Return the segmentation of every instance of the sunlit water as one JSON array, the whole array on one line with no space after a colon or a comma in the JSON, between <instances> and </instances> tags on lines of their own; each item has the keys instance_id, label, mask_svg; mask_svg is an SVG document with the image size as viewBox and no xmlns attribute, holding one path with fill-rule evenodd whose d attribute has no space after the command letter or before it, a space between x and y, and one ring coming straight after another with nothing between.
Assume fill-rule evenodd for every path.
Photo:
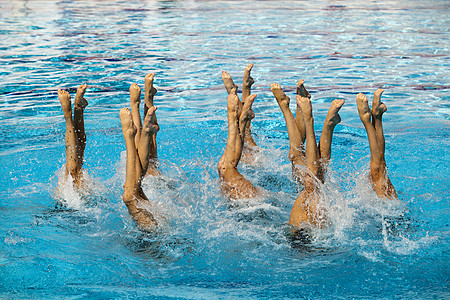
<instances>
[{"instance_id":1,"label":"sunlit water","mask_svg":"<svg viewBox=\"0 0 450 300\"><path fill-rule=\"evenodd\" d=\"M0 2L0 157L1 161L0 282L1 298L110 298L139 297L216 298L449 298L448 229L449 167L449 6L447 1L309 1L59 1L5 1ZM323 189L331 226L314 232L308 241L293 241L289 236L288 215L298 193L287 157L288 140L284 119L268 87L276 81L292 96L297 79L303 78L312 95L318 137L327 109L334 98L346 99L333 140L331 169ZM121 199L125 174L125 148L118 115L119 109L129 105L128 86L135 81L142 87L145 73L156 72L158 118L161 128L157 139L163 177L146 179L143 186L162 225L154 235L145 235L135 227ZM216 167L226 142L226 92L221 83L221 70L227 70L239 85L245 64L255 63L252 74L256 81L253 91L258 94L254 107L253 133L261 149L256 167L240 165L242 173L265 191L261 198L234 204L221 196ZM384 118L387 161L390 177L400 196L399 204L376 198L367 183L369 152L366 134L358 116L354 98L359 91L371 96L378 86L386 90L382 98L389 108ZM84 167L89 179L85 193L75 193L67 182L59 181L64 171L64 121L55 90L65 88L73 94L80 83L88 83L85 119L88 139Z\"/></svg>"}]
</instances>

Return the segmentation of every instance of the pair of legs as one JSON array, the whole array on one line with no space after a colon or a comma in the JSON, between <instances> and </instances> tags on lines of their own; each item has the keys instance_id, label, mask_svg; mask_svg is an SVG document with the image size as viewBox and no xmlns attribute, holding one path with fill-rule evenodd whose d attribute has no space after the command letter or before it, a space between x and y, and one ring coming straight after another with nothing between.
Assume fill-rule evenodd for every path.
<instances>
[{"instance_id":1,"label":"pair of legs","mask_svg":"<svg viewBox=\"0 0 450 300\"><path fill-rule=\"evenodd\" d=\"M88 103L84 97L87 86L88 85L84 84L78 87L75 98L73 118L72 115L72 111L70 94L66 91L59 89L58 92L58 97L60 101L66 123L65 144L66 161L65 168L65 172L66 176L70 175L78 188L82 188L82 168L84 157L84 152L86 144L86 137L84 123L84 110Z\"/></svg>"},{"instance_id":2,"label":"pair of legs","mask_svg":"<svg viewBox=\"0 0 450 300\"><path fill-rule=\"evenodd\" d=\"M228 196L235 199L240 198L250 198L257 195L257 189L246 179L241 175L237 169L238 164L241 158L243 149L246 129L254 115L251 107L255 99L256 95L248 95L245 99L243 103L241 103L236 93L236 90L231 90L227 98L228 135L225 151L218 164L218 170L221 183L221 187L224 193ZM223 72L224 83L232 78L225 72Z\"/></svg>"},{"instance_id":3,"label":"pair of legs","mask_svg":"<svg viewBox=\"0 0 450 300\"><path fill-rule=\"evenodd\" d=\"M360 92L356 97L357 106L360 118L366 130L368 137L371 154L370 163L370 179L372 186L378 197L382 197L392 199L397 199L397 193L390 180L387 173L387 169L385 159L385 141L382 124L382 114L387 111L385 104L381 102L381 96L384 91L383 89L377 89L374 94L372 105L372 109L369 108L367 97Z\"/></svg>"},{"instance_id":4,"label":"pair of legs","mask_svg":"<svg viewBox=\"0 0 450 300\"><path fill-rule=\"evenodd\" d=\"M295 119L289 107L290 99L284 92L279 84L275 83L271 84L271 89L284 115L287 127L290 145L289 158L292 163L293 169L293 175L296 180L304 183L305 187L296 200L292 209L289 221L289 224L299 227L303 223L307 223L319 227L323 224L325 218L322 212L319 208L319 192L318 188L319 184L318 180L324 182L325 172L328 163L331 156L331 149L332 135L335 127L341 120L338 113L345 101L337 99L333 101L325 120L319 144L316 141L314 129L314 120L312 114L312 107L309 93L303 85L304 81L300 79L297 84L297 110ZM304 172L305 165L309 172ZM306 149L304 145L306 139Z\"/></svg>"},{"instance_id":5,"label":"pair of legs","mask_svg":"<svg viewBox=\"0 0 450 300\"><path fill-rule=\"evenodd\" d=\"M131 111L127 108L121 109L119 114L126 146L127 159L126 166L126 179L124 189L123 200L127 207L130 214L137 223L140 228L144 230L150 230L156 226L157 222L151 213L142 206L150 203L142 189L142 180L147 173L158 175L159 172L155 165L156 153L156 141L155 136L159 128L156 118L155 112L157 108L153 104L153 97L157 90L153 88L153 80L154 74L148 74L145 78L145 105L144 112L145 116L142 123L139 110L141 90L137 84L131 84L130 89Z\"/></svg>"},{"instance_id":6,"label":"pair of legs","mask_svg":"<svg viewBox=\"0 0 450 300\"><path fill-rule=\"evenodd\" d=\"M244 141L244 145L242 158L247 162L250 163L253 161L252 157L254 151L258 151L256 150L257 145L252 136L251 131L251 120L249 120L247 125L243 134ZM242 86L242 101L243 102L239 101L239 111L244 104L246 99L251 93L251 87L254 83L254 79L252 78L250 74L254 64L250 64L245 67ZM238 87L233 81L231 77L227 72L223 71L222 74L222 79L225 87L229 95L233 94L237 94Z\"/></svg>"}]
</instances>

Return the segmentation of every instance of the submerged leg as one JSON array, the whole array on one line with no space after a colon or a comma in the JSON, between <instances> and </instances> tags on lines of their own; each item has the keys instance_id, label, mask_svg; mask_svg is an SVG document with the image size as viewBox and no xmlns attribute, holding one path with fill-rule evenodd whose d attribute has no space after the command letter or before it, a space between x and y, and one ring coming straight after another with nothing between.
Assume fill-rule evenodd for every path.
<instances>
[{"instance_id":1,"label":"submerged leg","mask_svg":"<svg viewBox=\"0 0 450 300\"><path fill-rule=\"evenodd\" d=\"M320 195L317 189L317 184L311 176L307 175L305 182L305 187L296 200L291 211L289 219L289 224L297 227L301 227L311 225L320 228L324 226L326 222L326 212L320 208Z\"/></svg>"},{"instance_id":2,"label":"submerged leg","mask_svg":"<svg viewBox=\"0 0 450 300\"><path fill-rule=\"evenodd\" d=\"M66 163L66 175L71 175L77 185L80 186L80 166L77 147L77 136L75 131L74 124L72 118L72 113L70 96L68 92L60 89L58 91L58 95L64 115L65 120L66 124L65 141Z\"/></svg>"},{"instance_id":3,"label":"submerged leg","mask_svg":"<svg viewBox=\"0 0 450 300\"><path fill-rule=\"evenodd\" d=\"M333 101L325 119L319 143L319 154L321 161L319 172L319 177L323 183L325 173L329 160L331 156L331 149L332 137L335 126L341 121L340 115L338 113L345 101L341 99L337 99Z\"/></svg>"},{"instance_id":4,"label":"submerged leg","mask_svg":"<svg viewBox=\"0 0 450 300\"><path fill-rule=\"evenodd\" d=\"M145 230L150 230L155 227L157 223L152 214L143 208L139 206L139 203L149 203L148 199L145 196L142 191L141 184L141 177L137 174L143 174L142 170L136 168L141 165L137 161L139 160L137 150L135 144L135 137L137 133L137 129L133 122L132 115L128 108L122 108L119 114L121 121L123 134L125 139L127 157L126 168L126 179L124 189L123 200L127 207L130 214L136 222L138 226Z\"/></svg>"},{"instance_id":5,"label":"submerged leg","mask_svg":"<svg viewBox=\"0 0 450 300\"><path fill-rule=\"evenodd\" d=\"M248 97L248 103L244 106L241 114L239 114L239 100L236 94L233 93L228 96L227 101L228 129L228 134L226 147L223 155L218 164L218 170L221 181L221 186L224 192L229 196L233 198L245 198L254 197L257 193L256 188L238 172L237 167L242 152L243 138L240 132L239 123L240 118L245 123L251 118L251 105L254 99L255 98ZM245 124L243 130L245 130Z\"/></svg>"},{"instance_id":6,"label":"submerged leg","mask_svg":"<svg viewBox=\"0 0 450 300\"><path fill-rule=\"evenodd\" d=\"M304 147L302 137L296 122L292 113L289 107L290 101L289 97L285 94L281 87L278 83L274 83L271 85L271 89L284 116L286 123L289 139L290 147L289 154L289 158L292 164L293 170L293 175L296 180L303 182L304 180L304 175L300 167L306 166L306 159L304 151Z\"/></svg>"},{"instance_id":7,"label":"submerged leg","mask_svg":"<svg viewBox=\"0 0 450 300\"><path fill-rule=\"evenodd\" d=\"M83 164L84 156L84 152L86 144L86 138L84 122L84 110L88 103L84 97L87 86L88 85L84 84L78 87L77 92L75 97L74 110L74 128L76 133L77 139L77 147L79 162L78 160L79 166L80 171Z\"/></svg>"}]
</instances>

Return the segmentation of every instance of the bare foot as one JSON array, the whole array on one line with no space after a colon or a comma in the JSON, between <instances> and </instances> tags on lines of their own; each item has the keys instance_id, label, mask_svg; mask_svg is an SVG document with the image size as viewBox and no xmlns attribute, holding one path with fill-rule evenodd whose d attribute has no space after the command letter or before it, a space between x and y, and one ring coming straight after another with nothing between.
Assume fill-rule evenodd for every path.
<instances>
[{"instance_id":1,"label":"bare foot","mask_svg":"<svg viewBox=\"0 0 450 300\"><path fill-rule=\"evenodd\" d=\"M238 87L234 83L231 77L227 72L223 71L222 72L222 79L225 87L229 95L230 94L234 93L235 95L237 92Z\"/></svg>"},{"instance_id":2,"label":"bare foot","mask_svg":"<svg viewBox=\"0 0 450 300\"><path fill-rule=\"evenodd\" d=\"M333 127L337 125L337 124L341 122L341 118L339 114L338 113L341 108L345 102L345 100L341 99L335 99L332 103L328 112L325 120L325 124L327 124Z\"/></svg>"},{"instance_id":3,"label":"bare foot","mask_svg":"<svg viewBox=\"0 0 450 300\"><path fill-rule=\"evenodd\" d=\"M63 112L65 117L71 117L71 104L70 95L67 91L59 89L58 90L58 97L60 101Z\"/></svg>"},{"instance_id":4,"label":"bare foot","mask_svg":"<svg viewBox=\"0 0 450 300\"><path fill-rule=\"evenodd\" d=\"M386 112L387 110L387 108L384 103L381 102L381 96L384 91L383 89L377 89L374 94L372 106L372 113L373 117L377 118L381 118L382 114Z\"/></svg>"},{"instance_id":5,"label":"bare foot","mask_svg":"<svg viewBox=\"0 0 450 300\"><path fill-rule=\"evenodd\" d=\"M274 83L272 84L271 85L271 90L273 93L280 107L280 108L284 109L285 108L289 108L290 99L284 92L281 87L278 83Z\"/></svg>"},{"instance_id":6,"label":"bare foot","mask_svg":"<svg viewBox=\"0 0 450 300\"><path fill-rule=\"evenodd\" d=\"M132 118L131 111L127 108L122 108L119 113L119 114L121 121L122 129L124 137L129 137L134 138L137 132L137 130L133 123Z\"/></svg>"},{"instance_id":7,"label":"bare foot","mask_svg":"<svg viewBox=\"0 0 450 300\"><path fill-rule=\"evenodd\" d=\"M135 83L133 83L130 87L129 92L130 90L130 98L131 106L139 106L141 99L140 101L141 90L139 86Z\"/></svg>"},{"instance_id":8,"label":"bare foot","mask_svg":"<svg viewBox=\"0 0 450 300\"><path fill-rule=\"evenodd\" d=\"M157 89L153 87L153 83L155 74L154 73L150 73L145 76L145 96L146 94L145 101L145 105L150 108L151 107L153 106L153 98L156 94L157 93Z\"/></svg>"},{"instance_id":9,"label":"bare foot","mask_svg":"<svg viewBox=\"0 0 450 300\"><path fill-rule=\"evenodd\" d=\"M311 96L309 92L308 92L304 86L304 81L305 80L301 79L297 82L297 95L299 95L303 97L311 98Z\"/></svg>"},{"instance_id":10,"label":"bare foot","mask_svg":"<svg viewBox=\"0 0 450 300\"><path fill-rule=\"evenodd\" d=\"M75 98L75 102L74 107L77 109L84 109L88 104L87 100L84 97L85 92L87 87L87 84L83 84L78 87L77 92Z\"/></svg>"},{"instance_id":11,"label":"bare foot","mask_svg":"<svg viewBox=\"0 0 450 300\"><path fill-rule=\"evenodd\" d=\"M363 123L368 122L370 122L371 114L371 110L368 105L368 100L366 96L364 94L360 93L356 95L356 98L357 106L360 118Z\"/></svg>"},{"instance_id":12,"label":"bare foot","mask_svg":"<svg viewBox=\"0 0 450 300\"><path fill-rule=\"evenodd\" d=\"M298 95L296 96L297 104L300 108L302 113L302 115L305 121L312 119L312 106L311 101L309 98L300 96L301 95Z\"/></svg>"},{"instance_id":13,"label":"bare foot","mask_svg":"<svg viewBox=\"0 0 450 300\"><path fill-rule=\"evenodd\" d=\"M253 67L253 64L250 64L245 67L243 79L243 86L249 88L254 84L254 80L251 76L250 73Z\"/></svg>"},{"instance_id":14,"label":"bare foot","mask_svg":"<svg viewBox=\"0 0 450 300\"><path fill-rule=\"evenodd\" d=\"M241 122L242 121L247 121L252 119L256 116L255 115L252 109L252 105L257 95L255 94L251 95L249 95L245 100L242 109L240 117Z\"/></svg>"},{"instance_id":15,"label":"bare foot","mask_svg":"<svg viewBox=\"0 0 450 300\"><path fill-rule=\"evenodd\" d=\"M148 111L146 116L144 120L143 128L144 132L151 133L149 134L154 134L159 131L159 125L157 124L155 110L156 112L157 108L156 106L151 106Z\"/></svg>"}]
</instances>

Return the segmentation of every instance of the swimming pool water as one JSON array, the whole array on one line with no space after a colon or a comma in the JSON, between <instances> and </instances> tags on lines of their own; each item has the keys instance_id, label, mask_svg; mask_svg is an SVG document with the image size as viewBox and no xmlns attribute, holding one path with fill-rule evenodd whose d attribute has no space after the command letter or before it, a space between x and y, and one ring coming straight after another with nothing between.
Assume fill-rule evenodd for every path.
<instances>
[{"instance_id":1,"label":"swimming pool water","mask_svg":"<svg viewBox=\"0 0 450 300\"><path fill-rule=\"evenodd\" d=\"M199 299L222 298L449 298L448 230L449 167L449 6L447 1L199 1L9 1L0 2L0 189L0 294L2 298L178 298ZM331 226L316 232L308 243L289 239L287 219L298 192L287 157L288 139L284 120L268 86L278 81L292 97L298 78L303 78L312 95L317 136L332 99L346 99L333 140L331 171L324 187ZM157 138L163 178L147 178L143 187L163 221L158 234L145 235L135 228L122 201L125 155L118 110L129 105L128 85L136 81L141 87L146 73L155 72L157 114L161 129ZM227 70L239 85L246 64L254 62L255 94L253 132L261 149L256 167L241 165L240 170L250 181L266 190L264 197L239 204L232 203L220 195L216 165L224 149L226 138L226 92L221 83L221 70ZM360 91L370 97L378 86L385 89L383 100L389 109L384 118L386 157L390 176L402 203L387 202L374 197L367 184L369 149L366 135L357 113L354 97ZM64 162L64 121L56 92L58 88L66 88L73 94L80 83L88 83L85 117L87 140L84 168L90 178L88 192L80 195L58 182Z\"/></svg>"}]
</instances>

